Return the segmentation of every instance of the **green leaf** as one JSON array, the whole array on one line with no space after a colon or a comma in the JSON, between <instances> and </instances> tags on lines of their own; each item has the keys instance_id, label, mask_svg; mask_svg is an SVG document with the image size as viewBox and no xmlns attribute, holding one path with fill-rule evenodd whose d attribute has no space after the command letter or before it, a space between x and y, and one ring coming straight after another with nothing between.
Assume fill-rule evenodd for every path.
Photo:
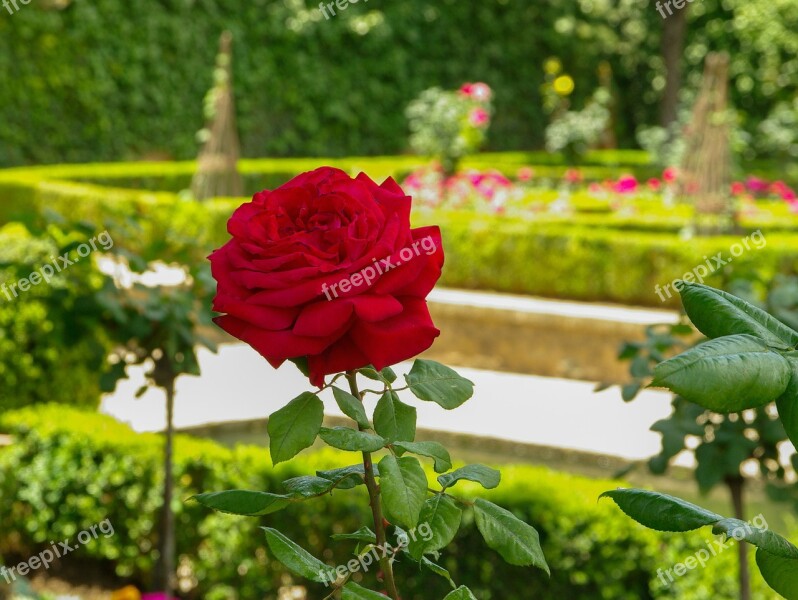
<instances>
[{"instance_id":1,"label":"green leaf","mask_svg":"<svg viewBox=\"0 0 798 600\"><path fill-rule=\"evenodd\" d=\"M694 530L706 525L710 525L722 520L722 516L675 497L651 491L635 489L618 489L602 493L601 497L608 497L614 500L624 513L639 523L649 528L660 531L675 532L684 532Z\"/></svg>"},{"instance_id":2,"label":"green leaf","mask_svg":"<svg viewBox=\"0 0 798 600\"><path fill-rule=\"evenodd\" d=\"M323 441L329 445L335 448L347 451L374 452L384 447L387 443L385 439L378 435L360 431L345 427L338 427L330 429L322 427L320 431L320 436Z\"/></svg>"},{"instance_id":3,"label":"green leaf","mask_svg":"<svg viewBox=\"0 0 798 600\"><path fill-rule=\"evenodd\" d=\"M798 332L794 331L766 312L731 294L702 284L683 282L679 284L683 304L686 312L697 328L708 337L713 338L738 334L749 334L778 347L795 347L798 343Z\"/></svg>"},{"instance_id":4,"label":"green leaf","mask_svg":"<svg viewBox=\"0 0 798 600\"><path fill-rule=\"evenodd\" d=\"M333 394L338 405L344 414L352 419L363 429L370 429L371 425L362 402L353 395L336 387L333 387Z\"/></svg>"},{"instance_id":5,"label":"green leaf","mask_svg":"<svg viewBox=\"0 0 798 600\"><path fill-rule=\"evenodd\" d=\"M362 464L325 471L317 471L316 475L321 478L326 479L334 483L337 488L343 490L350 489L365 483L364 476L364 468ZM375 467L375 476L379 475Z\"/></svg>"},{"instance_id":6,"label":"green leaf","mask_svg":"<svg viewBox=\"0 0 798 600\"><path fill-rule=\"evenodd\" d=\"M458 469L450 473L441 475L437 478L439 483L443 489L451 487L461 480L467 480L479 483L486 489L492 489L498 487L501 480L501 474L498 470L479 464L473 464Z\"/></svg>"},{"instance_id":7,"label":"green leaf","mask_svg":"<svg viewBox=\"0 0 798 600\"><path fill-rule=\"evenodd\" d=\"M326 564L317 559L305 550L275 529L264 527L266 535L268 546L279 562L295 574L317 583L322 583L326 581L324 574L331 570Z\"/></svg>"},{"instance_id":8,"label":"green leaf","mask_svg":"<svg viewBox=\"0 0 798 600\"><path fill-rule=\"evenodd\" d=\"M530 525L522 521L510 512L486 500L479 498L475 500L474 508L477 526L488 546L497 551L507 563L519 566L526 566L533 565L551 574L540 545L538 532Z\"/></svg>"},{"instance_id":9,"label":"green leaf","mask_svg":"<svg viewBox=\"0 0 798 600\"><path fill-rule=\"evenodd\" d=\"M353 533L343 534L334 534L330 536L333 541L356 541L364 543L373 544L377 544L376 534L367 527L363 526Z\"/></svg>"},{"instance_id":10,"label":"green leaf","mask_svg":"<svg viewBox=\"0 0 798 600\"><path fill-rule=\"evenodd\" d=\"M723 534L738 541L746 541L771 554L783 558L798 561L798 548L781 536L769 530L758 528L744 521L733 518L726 518L716 523L713 527L713 533L717 535ZM794 562L795 566L798 567L798 562Z\"/></svg>"},{"instance_id":11,"label":"green leaf","mask_svg":"<svg viewBox=\"0 0 798 600\"><path fill-rule=\"evenodd\" d=\"M391 367L385 367L380 373L383 378L389 383L393 383L397 378L396 374Z\"/></svg>"},{"instance_id":12,"label":"green leaf","mask_svg":"<svg viewBox=\"0 0 798 600\"><path fill-rule=\"evenodd\" d=\"M223 513L245 516L259 516L274 513L286 507L292 500L290 496L280 495L257 491L235 490L199 494L191 498L204 506Z\"/></svg>"},{"instance_id":13,"label":"green leaf","mask_svg":"<svg viewBox=\"0 0 798 600\"><path fill-rule=\"evenodd\" d=\"M433 534L426 536L430 539L425 540L418 530L414 532L415 539L410 538L408 551L415 560L421 560L423 553L434 552L444 548L449 545L457 533L461 524L462 512L454 500L442 494L438 494L426 500L419 516L419 523L427 524Z\"/></svg>"},{"instance_id":14,"label":"green leaf","mask_svg":"<svg viewBox=\"0 0 798 600\"><path fill-rule=\"evenodd\" d=\"M472 592L466 586L461 586L447 595L443 600L476 600L476 599Z\"/></svg>"},{"instance_id":15,"label":"green leaf","mask_svg":"<svg viewBox=\"0 0 798 600\"><path fill-rule=\"evenodd\" d=\"M474 384L461 376L449 367L433 361L417 359L405 379L412 393L421 400L434 402L448 410L456 408L473 396Z\"/></svg>"},{"instance_id":16,"label":"green leaf","mask_svg":"<svg viewBox=\"0 0 798 600\"><path fill-rule=\"evenodd\" d=\"M300 476L283 481L284 488L291 494L307 498L322 495L332 490L336 486L332 481L320 477L308 476Z\"/></svg>"},{"instance_id":17,"label":"green leaf","mask_svg":"<svg viewBox=\"0 0 798 600\"><path fill-rule=\"evenodd\" d=\"M394 442L394 447L406 452L428 457L434 459L434 470L438 473L443 473L452 468L451 458L446 448L439 443L435 442Z\"/></svg>"},{"instance_id":18,"label":"green leaf","mask_svg":"<svg viewBox=\"0 0 798 600\"><path fill-rule=\"evenodd\" d=\"M785 390L790 380L791 370L787 359L770 349L760 340L750 335L733 335L704 343L658 365L655 369L655 376L651 386L665 387L689 400L713 411L722 413L739 412L746 409L761 406L777 399Z\"/></svg>"},{"instance_id":19,"label":"green leaf","mask_svg":"<svg viewBox=\"0 0 798 600\"><path fill-rule=\"evenodd\" d=\"M367 589L355 583L350 581L343 588L342 600L385 600L389 598L384 595Z\"/></svg>"},{"instance_id":20,"label":"green leaf","mask_svg":"<svg viewBox=\"0 0 798 600\"><path fill-rule=\"evenodd\" d=\"M413 527L418 523L421 510L424 504L428 485L426 475L419 461L414 457L405 457L397 458L392 455L387 455L379 462L380 480L380 485L386 517L389 521L408 529Z\"/></svg>"},{"instance_id":21,"label":"green leaf","mask_svg":"<svg viewBox=\"0 0 798 600\"><path fill-rule=\"evenodd\" d=\"M446 579L450 584L453 589L455 589L456 585L451 576L448 570L441 566L433 562L426 557L421 557L420 564L432 572Z\"/></svg>"},{"instance_id":22,"label":"green leaf","mask_svg":"<svg viewBox=\"0 0 798 600\"><path fill-rule=\"evenodd\" d=\"M389 441L413 441L416 433L417 412L415 408L401 402L394 392L390 391L385 393L377 403L374 413L374 428L377 433Z\"/></svg>"},{"instance_id":23,"label":"green leaf","mask_svg":"<svg viewBox=\"0 0 798 600\"><path fill-rule=\"evenodd\" d=\"M290 460L302 450L309 447L314 443L323 421L323 404L316 394L305 392L269 417L267 428L270 438L270 451L272 459L274 465Z\"/></svg>"},{"instance_id":24,"label":"green leaf","mask_svg":"<svg viewBox=\"0 0 798 600\"><path fill-rule=\"evenodd\" d=\"M772 589L788 600L798 600L798 561L773 555L759 548L756 553L756 561L762 575L765 580Z\"/></svg>"},{"instance_id":25,"label":"green leaf","mask_svg":"<svg viewBox=\"0 0 798 600\"><path fill-rule=\"evenodd\" d=\"M776 401L779 416L789 438L792 442L794 446L798 447L798 362L793 358L788 359L791 370L791 376L790 381L785 391Z\"/></svg>"}]
</instances>

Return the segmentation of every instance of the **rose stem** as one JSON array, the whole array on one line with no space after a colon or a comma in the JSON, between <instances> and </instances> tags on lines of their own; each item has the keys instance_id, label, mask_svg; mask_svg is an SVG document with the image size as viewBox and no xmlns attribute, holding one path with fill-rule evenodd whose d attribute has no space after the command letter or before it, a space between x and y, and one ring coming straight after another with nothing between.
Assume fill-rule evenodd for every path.
<instances>
[{"instance_id":1,"label":"rose stem","mask_svg":"<svg viewBox=\"0 0 798 600\"><path fill-rule=\"evenodd\" d=\"M370 452L363 452L363 459L365 482L369 494L370 504L374 522L377 545L384 549L386 542L386 536L380 500L380 490L375 478L372 458ZM385 583L389 596L394 600L398 600L399 596L395 584L390 558L384 557L379 561L383 574ZM355 371L347 371L346 376L352 394L362 402L363 398L358 388Z\"/></svg>"}]
</instances>

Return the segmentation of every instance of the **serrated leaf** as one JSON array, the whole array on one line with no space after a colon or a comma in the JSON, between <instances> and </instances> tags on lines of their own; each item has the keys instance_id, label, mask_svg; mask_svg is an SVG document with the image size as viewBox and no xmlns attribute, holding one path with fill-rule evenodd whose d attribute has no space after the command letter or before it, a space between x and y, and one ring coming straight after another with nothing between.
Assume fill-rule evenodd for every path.
<instances>
[{"instance_id":1,"label":"serrated leaf","mask_svg":"<svg viewBox=\"0 0 798 600\"><path fill-rule=\"evenodd\" d=\"M455 409L473 396L474 384L461 376L452 369L434 361L416 359L410 371L405 378L411 392L417 397L422 400L435 402L447 410Z\"/></svg>"},{"instance_id":2,"label":"serrated leaf","mask_svg":"<svg viewBox=\"0 0 798 600\"><path fill-rule=\"evenodd\" d=\"M462 511L454 500L442 494L438 494L426 500L419 516L419 522L428 526L432 534L424 537L419 530L415 532L415 539L409 538L408 551L415 560L421 560L423 553L434 552L444 548L449 545L457 533L461 523Z\"/></svg>"},{"instance_id":3,"label":"serrated leaf","mask_svg":"<svg viewBox=\"0 0 798 600\"><path fill-rule=\"evenodd\" d=\"M331 570L327 565L319 560L288 538L273 528L264 527L268 546L279 562L295 574L317 583L323 583L327 580L323 575Z\"/></svg>"},{"instance_id":4,"label":"serrated leaf","mask_svg":"<svg viewBox=\"0 0 798 600\"><path fill-rule=\"evenodd\" d=\"M352 419L362 428L369 429L371 425L362 402L352 394L333 386L333 393L337 404L344 414Z\"/></svg>"},{"instance_id":5,"label":"serrated leaf","mask_svg":"<svg viewBox=\"0 0 798 600\"><path fill-rule=\"evenodd\" d=\"M451 458L446 448L439 443L435 442L394 442L394 447L406 452L428 457L434 459L434 470L438 473L443 473L452 468Z\"/></svg>"},{"instance_id":6,"label":"serrated leaf","mask_svg":"<svg viewBox=\"0 0 798 600\"><path fill-rule=\"evenodd\" d=\"M685 311L698 329L708 337L713 338L738 334L749 334L776 346L784 346L795 347L798 343L798 332L794 331L764 311L731 294L702 284L682 282L679 287Z\"/></svg>"},{"instance_id":7,"label":"serrated leaf","mask_svg":"<svg viewBox=\"0 0 798 600\"><path fill-rule=\"evenodd\" d=\"M421 557L420 564L432 572L446 579L450 584L453 589L456 589L456 585L451 576L448 570L441 566L433 562L426 557Z\"/></svg>"},{"instance_id":8,"label":"serrated leaf","mask_svg":"<svg viewBox=\"0 0 798 600\"><path fill-rule=\"evenodd\" d=\"M301 476L286 480L282 483L288 493L304 497L312 497L324 494L332 490L335 486L332 481L320 477L308 476Z\"/></svg>"},{"instance_id":9,"label":"serrated leaf","mask_svg":"<svg viewBox=\"0 0 798 600\"><path fill-rule=\"evenodd\" d=\"M440 475L437 479L443 489L451 487L461 480L469 480L480 484L486 489L492 489L499 486L501 479L501 474L498 470L479 464L468 465L446 474Z\"/></svg>"},{"instance_id":10,"label":"serrated leaf","mask_svg":"<svg viewBox=\"0 0 798 600\"><path fill-rule=\"evenodd\" d=\"M290 496L273 494L264 492L240 490L231 490L218 492L199 494L191 498L202 505L222 513L244 516L261 516L276 512L286 507L292 500Z\"/></svg>"},{"instance_id":11,"label":"serrated leaf","mask_svg":"<svg viewBox=\"0 0 798 600\"><path fill-rule=\"evenodd\" d=\"M377 542L375 533L371 531L368 527L364 526L352 533L344 534L334 534L330 536L333 541L356 541L371 544L376 544Z\"/></svg>"},{"instance_id":12,"label":"serrated leaf","mask_svg":"<svg viewBox=\"0 0 798 600\"><path fill-rule=\"evenodd\" d=\"M720 515L675 497L647 490L633 489L618 489L603 493L599 498L607 497L612 498L625 514L646 527L660 531L675 532L684 532L694 530L707 525L711 525L723 519Z\"/></svg>"},{"instance_id":13,"label":"serrated leaf","mask_svg":"<svg viewBox=\"0 0 798 600\"><path fill-rule=\"evenodd\" d=\"M479 530L489 547L497 551L507 563L519 566L535 566L551 574L540 545L538 532L530 525L520 520L509 511L479 497L474 504L476 522Z\"/></svg>"},{"instance_id":14,"label":"serrated leaf","mask_svg":"<svg viewBox=\"0 0 798 600\"><path fill-rule=\"evenodd\" d=\"M386 517L389 521L408 529L416 525L427 494L427 478L421 465L415 457L405 457L397 458L392 455L387 455L379 463L380 480L379 480L383 505Z\"/></svg>"},{"instance_id":15,"label":"serrated leaf","mask_svg":"<svg viewBox=\"0 0 798 600\"><path fill-rule=\"evenodd\" d=\"M790 542L781 536L769 530L756 527L744 521L733 518L725 518L713 525L713 533L717 535L725 535L738 541L745 541L775 556L796 561L794 564L798 567L798 549Z\"/></svg>"},{"instance_id":16,"label":"serrated leaf","mask_svg":"<svg viewBox=\"0 0 798 600\"><path fill-rule=\"evenodd\" d=\"M788 559L773 555L759 548L756 553L756 562L764 579L770 587L782 596L787 600L798 600L798 561L792 559Z\"/></svg>"},{"instance_id":17,"label":"serrated leaf","mask_svg":"<svg viewBox=\"0 0 798 600\"><path fill-rule=\"evenodd\" d=\"M693 402L716 412L727 413L758 407L775 400L785 391L790 380L791 370L787 359L767 347L761 340L747 334L730 336L708 341L658 365L655 369L655 376L651 386L665 387Z\"/></svg>"},{"instance_id":18,"label":"serrated leaf","mask_svg":"<svg viewBox=\"0 0 798 600\"><path fill-rule=\"evenodd\" d=\"M374 413L374 428L377 433L388 441L413 441L416 433L417 412L415 408L401 402L395 392L389 391L384 394L377 403Z\"/></svg>"},{"instance_id":19,"label":"serrated leaf","mask_svg":"<svg viewBox=\"0 0 798 600\"><path fill-rule=\"evenodd\" d=\"M271 415L268 421L267 429L270 437L270 451L272 459L274 465L290 460L301 451L311 446L315 441L323 422L323 403L314 393L305 392Z\"/></svg>"},{"instance_id":20,"label":"serrated leaf","mask_svg":"<svg viewBox=\"0 0 798 600\"><path fill-rule=\"evenodd\" d=\"M345 427L327 428L322 427L319 433L319 435L324 442L335 448L347 451L374 452L384 447L387 443L385 439L378 435L360 431Z\"/></svg>"},{"instance_id":21,"label":"serrated leaf","mask_svg":"<svg viewBox=\"0 0 798 600\"><path fill-rule=\"evenodd\" d=\"M352 488L365 483L364 476L364 468L362 464L325 471L317 471L316 475L321 478L326 479L334 483L336 488L344 490ZM379 476L378 472L375 466L375 476Z\"/></svg>"},{"instance_id":22,"label":"serrated leaf","mask_svg":"<svg viewBox=\"0 0 798 600\"><path fill-rule=\"evenodd\" d=\"M476 600L476 599L472 592L466 586L461 586L447 595L443 600Z\"/></svg>"},{"instance_id":23,"label":"serrated leaf","mask_svg":"<svg viewBox=\"0 0 798 600\"><path fill-rule=\"evenodd\" d=\"M342 600L389 600L387 596L367 589L355 583L350 581L343 588Z\"/></svg>"}]
</instances>

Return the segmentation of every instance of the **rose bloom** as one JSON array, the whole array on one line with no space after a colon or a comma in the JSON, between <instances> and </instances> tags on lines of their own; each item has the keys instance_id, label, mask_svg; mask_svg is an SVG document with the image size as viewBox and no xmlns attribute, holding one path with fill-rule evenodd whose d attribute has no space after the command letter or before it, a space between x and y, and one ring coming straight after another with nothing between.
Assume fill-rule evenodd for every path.
<instances>
[{"instance_id":1,"label":"rose bloom","mask_svg":"<svg viewBox=\"0 0 798 600\"><path fill-rule=\"evenodd\" d=\"M469 114L469 122L472 126L480 128L485 127L489 122L490 118L488 112L481 108L474 108Z\"/></svg>"},{"instance_id":2,"label":"rose bloom","mask_svg":"<svg viewBox=\"0 0 798 600\"><path fill-rule=\"evenodd\" d=\"M214 320L222 329L252 346L277 369L285 360L306 358L312 384L322 386L326 375L373 365L377 370L412 357L429 348L440 332L433 324L425 299L440 276L444 258L438 227L410 228L411 199L391 178L379 186L363 173L354 179L339 169L325 167L301 175L273 191L262 191L236 210L227 225L232 239L210 256L213 275L218 283L213 309L224 314Z\"/></svg>"},{"instance_id":3,"label":"rose bloom","mask_svg":"<svg viewBox=\"0 0 798 600\"><path fill-rule=\"evenodd\" d=\"M628 175L622 175L614 185L613 190L617 193L632 193L636 191L638 186L638 183L635 177L627 174Z\"/></svg>"},{"instance_id":4,"label":"rose bloom","mask_svg":"<svg viewBox=\"0 0 798 600\"><path fill-rule=\"evenodd\" d=\"M534 176L534 169L530 167L523 167L518 170L517 177L518 180L524 182L532 180Z\"/></svg>"},{"instance_id":5,"label":"rose bloom","mask_svg":"<svg viewBox=\"0 0 798 600\"><path fill-rule=\"evenodd\" d=\"M660 190L662 185L662 181L660 179L656 178L650 178L647 183L650 190L655 192Z\"/></svg>"},{"instance_id":6,"label":"rose bloom","mask_svg":"<svg viewBox=\"0 0 798 600\"><path fill-rule=\"evenodd\" d=\"M474 100L482 103L487 102L491 99L492 94L492 90L487 84L480 82L475 83L467 83L460 87L460 92L461 94Z\"/></svg>"},{"instance_id":7,"label":"rose bloom","mask_svg":"<svg viewBox=\"0 0 798 600\"><path fill-rule=\"evenodd\" d=\"M736 196L740 196L746 194L746 187L744 183L740 182L733 182L731 186L731 191L732 195Z\"/></svg>"},{"instance_id":8,"label":"rose bloom","mask_svg":"<svg viewBox=\"0 0 798 600\"><path fill-rule=\"evenodd\" d=\"M678 170L674 167L668 167L663 172L662 177L665 182L669 184L676 182L678 175Z\"/></svg>"},{"instance_id":9,"label":"rose bloom","mask_svg":"<svg viewBox=\"0 0 798 600\"><path fill-rule=\"evenodd\" d=\"M583 177L581 172L579 169L571 168L565 171L564 178L568 183L578 183L582 181Z\"/></svg>"}]
</instances>

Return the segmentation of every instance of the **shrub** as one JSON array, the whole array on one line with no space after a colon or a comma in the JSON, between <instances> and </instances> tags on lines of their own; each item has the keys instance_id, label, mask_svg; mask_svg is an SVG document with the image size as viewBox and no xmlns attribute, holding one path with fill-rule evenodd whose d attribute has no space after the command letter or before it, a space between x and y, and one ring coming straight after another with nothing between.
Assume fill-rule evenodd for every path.
<instances>
[{"instance_id":1,"label":"shrub","mask_svg":"<svg viewBox=\"0 0 798 600\"><path fill-rule=\"evenodd\" d=\"M96 407L99 400L100 373L110 346L97 320L102 312L96 301L96 292L102 288L103 278L91 259L79 262L54 275L49 283L41 281L24 292L11 287L65 253L71 244L83 243L92 236L85 231L63 231L52 225L42 235L34 236L21 224L10 224L0 228L0 410L44 402L64 402Z\"/></svg>"},{"instance_id":2,"label":"shrub","mask_svg":"<svg viewBox=\"0 0 798 600\"><path fill-rule=\"evenodd\" d=\"M138 583L149 581L157 555L154 523L159 502L161 439L154 434L136 434L109 417L56 406L23 409L0 417L0 429L12 432L16 441L0 452L0 552L7 558L24 558L48 546L49 540L70 538L93 524L109 518L116 532L112 537L102 537L80 549L83 560L114 566L118 575ZM728 596L733 582L730 566L735 554L720 555L706 569L693 571L669 588L660 585L655 572L691 555L705 540L697 535L675 537L653 533L635 525L607 503L595 502L600 492L616 484L556 473L541 467L507 468L504 482L490 497L537 527L552 571L551 581L543 573L506 565L499 556L484 546L473 523L466 523L443 562L456 580L472 588L479 598L505 598L642 600L656 598L697 600ZM328 533L353 531L369 510L364 494L332 494L298 510L291 508L262 519L244 519L213 513L191 502L176 503L178 547L182 562L191 567L192 598L277 598L277 588L293 580L269 554L259 524L277 527L333 566L349 559L348 547L324 547ZM177 498L184 499L202 490L243 488L274 491L278 481L301 473L341 466L344 453L325 451L309 453L288 465L269 467L266 449L255 447L224 448L215 443L179 435L176 450ZM445 595L446 581L433 582L400 564L408 600L424 600ZM323 588L310 589L310 597L323 597Z\"/></svg>"}]
</instances>

